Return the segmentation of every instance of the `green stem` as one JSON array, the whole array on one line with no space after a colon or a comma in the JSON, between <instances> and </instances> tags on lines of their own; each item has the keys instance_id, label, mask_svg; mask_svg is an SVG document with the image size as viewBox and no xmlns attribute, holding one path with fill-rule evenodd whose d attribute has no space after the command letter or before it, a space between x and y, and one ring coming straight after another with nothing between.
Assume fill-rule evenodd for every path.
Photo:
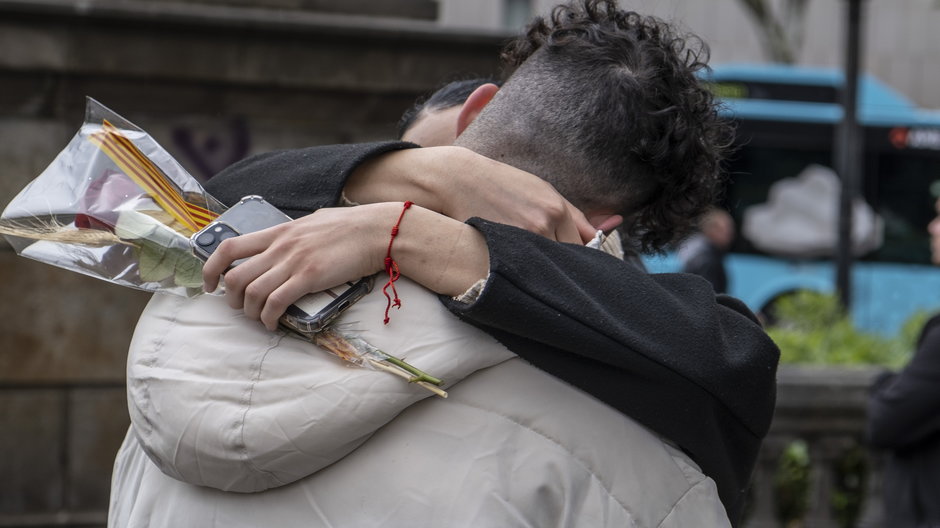
<instances>
[{"instance_id":1,"label":"green stem","mask_svg":"<svg viewBox=\"0 0 940 528\"><path fill-rule=\"evenodd\" d=\"M423 381L438 386L442 385L443 381L426 373L402 360L390 355L383 353L384 357L383 360L396 366L414 375L409 380L410 383L420 382Z\"/></svg>"}]
</instances>

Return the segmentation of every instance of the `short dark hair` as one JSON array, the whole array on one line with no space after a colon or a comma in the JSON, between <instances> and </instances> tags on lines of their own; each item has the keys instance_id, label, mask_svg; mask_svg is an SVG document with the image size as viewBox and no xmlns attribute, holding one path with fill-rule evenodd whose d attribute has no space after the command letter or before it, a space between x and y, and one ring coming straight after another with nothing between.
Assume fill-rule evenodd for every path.
<instances>
[{"instance_id":1,"label":"short dark hair","mask_svg":"<svg viewBox=\"0 0 940 528\"><path fill-rule=\"evenodd\" d=\"M732 135L730 125L719 117L715 99L698 74L707 68L708 48L697 36L678 33L672 26L656 18L618 9L615 0L582 0L555 7L549 19L535 18L524 34L508 45L502 56L507 69L515 69L503 87L458 140L459 144L544 177L578 208L610 208L625 216L624 230L647 251L659 250L690 232L701 214L717 200L722 184L721 162Z\"/></svg>"},{"instance_id":2,"label":"short dark hair","mask_svg":"<svg viewBox=\"0 0 940 528\"><path fill-rule=\"evenodd\" d=\"M432 112L442 110L461 105L479 86L489 83L499 84L500 82L486 78L472 78L447 82L428 96L424 96L418 99L413 106L406 110L398 122L397 130L399 140L414 125L422 111Z\"/></svg>"}]
</instances>

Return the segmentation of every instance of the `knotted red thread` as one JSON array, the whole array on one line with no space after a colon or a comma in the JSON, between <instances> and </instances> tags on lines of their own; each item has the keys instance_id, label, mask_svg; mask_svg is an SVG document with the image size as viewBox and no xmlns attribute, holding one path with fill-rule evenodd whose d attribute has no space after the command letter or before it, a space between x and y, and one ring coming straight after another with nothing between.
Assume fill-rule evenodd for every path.
<instances>
[{"instance_id":1,"label":"knotted red thread","mask_svg":"<svg viewBox=\"0 0 940 528\"><path fill-rule=\"evenodd\" d=\"M392 306L400 308L401 302L398 296L394 283L399 279L400 275L398 264L392 259L391 254L392 246L399 229L400 223L406 211L412 206L413 202L409 201L405 201L399 217L391 231L391 235L384 263L386 273L388 273L389 279L383 288L383 293L387 299L387 306L385 310L384 324L388 324L389 320L389 311ZM388 294L387 290L390 286L394 295L394 299Z\"/></svg>"}]
</instances>

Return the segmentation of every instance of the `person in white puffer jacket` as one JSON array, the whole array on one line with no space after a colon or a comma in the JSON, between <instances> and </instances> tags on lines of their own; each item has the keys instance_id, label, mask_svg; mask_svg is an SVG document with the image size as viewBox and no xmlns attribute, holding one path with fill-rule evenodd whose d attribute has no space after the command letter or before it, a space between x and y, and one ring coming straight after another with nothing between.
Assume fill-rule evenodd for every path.
<instances>
[{"instance_id":1,"label":"person in white puffer jacket","mask_svg":"<svg viewBox=\"0 0 940 528\"><path fill-rule=\"evenodd\" d=\"M133 425L117 457L109 523L112 528L148 527L479 526L569 526L730 527L714 485L686 455L634 421L579 390L527 364L483 332L459 321L439 304L437 296L403 278L396 283L404 304L387 327L379 321L386 301L377 288L349 310L339 324L387 352L402 355L419 368L445 379L450 396L445 400L388 373L351 366L300 339L267 331L212 295L193 300L157 295L148 305L135 332L128 363L128 392Z\"/></svg>"}]
</instances>

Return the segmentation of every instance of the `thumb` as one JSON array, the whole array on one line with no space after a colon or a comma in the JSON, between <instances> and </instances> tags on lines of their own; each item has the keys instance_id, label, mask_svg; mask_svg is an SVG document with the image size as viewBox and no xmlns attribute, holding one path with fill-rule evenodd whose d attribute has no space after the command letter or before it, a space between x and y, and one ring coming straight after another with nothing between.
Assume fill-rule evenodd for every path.
<instances>
[{"instance_id":1,"label":"thumb","mask_svg":"<svg viewBox=\"0 0 940 528\"><path fill-rule=\"evenodd\" d=\"M572 227L576 230L578 238L580 238L582 244L589 242L595 236L597 229L593 226L591 221L580 210L569 204L568 207L569 215L567 223L568 229ZM574 243L574 240L567 240L556 236L556 239L560 241L568 241Z\"/></svg>"},{"instance_id":2,"label":"thumb","mask_svg":"<svg viewBox=\"0 0 940 528\"><path fill-rule=\"evenodd\" d=\"M620 226L623 222L623 216L614 214L610 216L598 224L595 224L595 228L604 232L608 233L613 230Z\"/></svg>"}]
</instances>

